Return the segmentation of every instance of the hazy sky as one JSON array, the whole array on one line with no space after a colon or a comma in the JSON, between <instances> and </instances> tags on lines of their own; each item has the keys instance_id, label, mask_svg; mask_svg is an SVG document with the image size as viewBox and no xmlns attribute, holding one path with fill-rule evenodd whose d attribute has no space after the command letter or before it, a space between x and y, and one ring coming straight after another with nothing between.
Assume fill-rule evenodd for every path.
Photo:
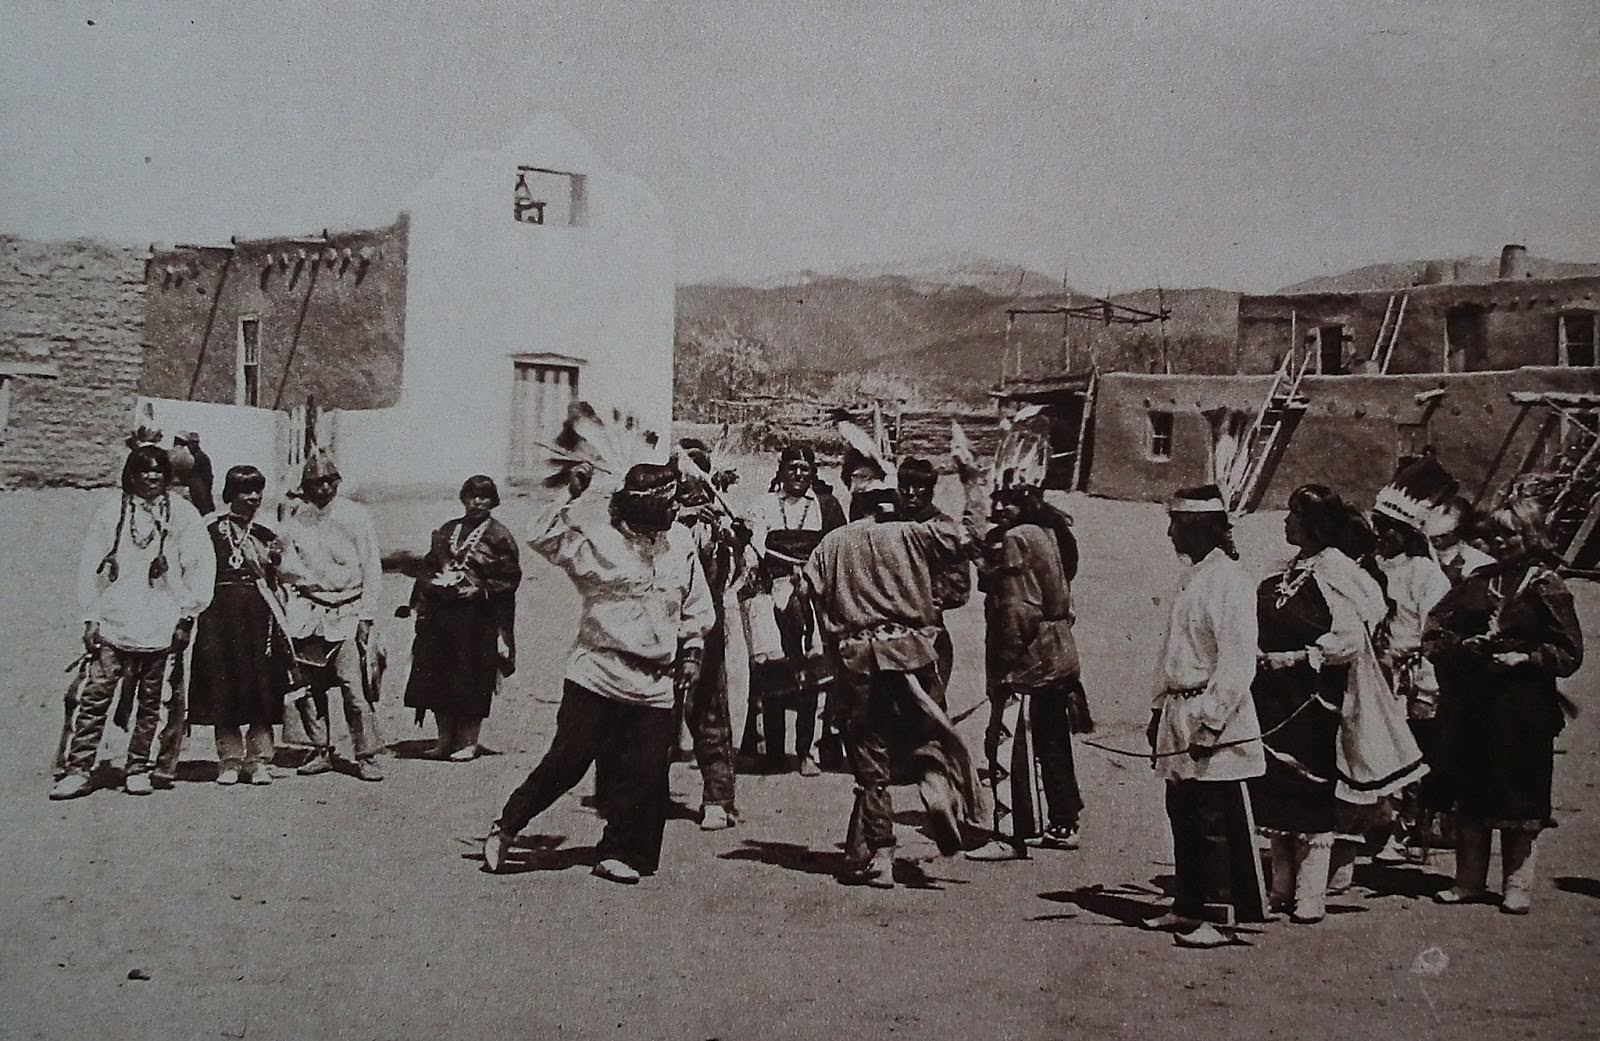
<instances>
[{"instance_id":1,"label":"hazy sky","mask_svg":"<svg viewBox=\"0 0 1600 1041\"><path fill-rule=\"evenodd\" d=\"M1260 290L1377 260L1489 253L1514 240L1547 257L1600 260L1600 35L1593 0L1296 2L1292 0L1191 0L1185 3L1090 2L518 3L22 3L0 0L0 229L40 237L92 235L134 242L206 240L388 222L412 186L455 150L488 145L545 108L562 113L616 166L650 180L673 214L681 279L740 278L958 252L1024 263L1093 291L1161 283Z\"/></svg>"}]
</instances>

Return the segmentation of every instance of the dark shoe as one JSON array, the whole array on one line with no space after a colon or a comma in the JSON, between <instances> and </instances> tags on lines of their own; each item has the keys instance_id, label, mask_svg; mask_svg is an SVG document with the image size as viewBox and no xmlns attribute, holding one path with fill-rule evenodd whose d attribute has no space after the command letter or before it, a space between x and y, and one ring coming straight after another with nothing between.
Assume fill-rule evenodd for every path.
<instances>
[{"instance_id":1,"label":"dark shoe","mask_svg":"<svg viewBox=\"0 0 1600 1041\"><path fill-rule=\"evenodd\" d=\"M874 888L891 889L895 886L893 878L893 849L880 849L874 853L871 860L863 865L847 866L839 877L841 883L848 885L863 885Z\"/></svg>"},{"instance_id":2,"label":"dark shoe","mask_svg":"<svg viewBox=\"0 0 1600 1041\"><path fill-rule=\"evenodd\" d=\"M1064 850L1076 850L1080 848L1080 836L1078 826L1053 825L1046 828L1038 843L1041 848Z\"/></svg>"}]
</instances>

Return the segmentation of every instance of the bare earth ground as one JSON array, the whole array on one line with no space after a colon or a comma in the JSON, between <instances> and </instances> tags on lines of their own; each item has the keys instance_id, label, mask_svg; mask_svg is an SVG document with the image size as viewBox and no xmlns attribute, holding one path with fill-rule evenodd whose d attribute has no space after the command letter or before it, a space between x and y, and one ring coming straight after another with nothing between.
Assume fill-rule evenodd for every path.
<instances>
[{"instance_id":1,"label":"bare earth ground","mask_svg":"<svg viewBox=\"0 0 1600 1041\"><path fill-rule=\"evenodd\" d=\"M700 781L691 766L674 767L673 790L686 815L669 823L663 871L634 889L607 884L586 873L599 823L574 792L531 826L512 875L482 874L476 840L550 739L561 664L575 623L575 596L552 568L532 560L519 605L521 665L485 728L485 742L503 753L464 766L390 758L382 785L341 776L283 777L271 788L214 786L210 736L196 732L185 755L187 784L142 800L107 790L65 805L45 800L64 675L77 643L70 577L85 514L100 493L52 491L0 495L0 627L10 644L0 693L14 737L0 769L0 1037L48 1039L773 1038L1550 1038L1595 1038L1600 1016L1591 969L1600 932L1600 832L1596 812L1600 596L1593 584L1576 583L1592 660L1566 689L1589 707L1562 737L1556 782L1561 827L1544 840L1534 914L1512 919L1491 907L1439 908L1425 896L1446 884L1447 855L1423 869L1363 870L1357 880L1384 888L1333 899L1331 917L1318 927L1269 926L1218 952L1189 952L1129 924L1153 913L1171 864L1159 785L1144 764L1078 748L1087 804L1084 849L1000 865L930 859L908 864L893 892L843 888L832 879L851 795L848 777L740 777L738 829L704 835L691 819ZM1086 678L1106 742L1140 748L1151 657L1175 567L1159 507L1072 497L1085 564L1076 589ZM410 628L391 618L380 625L395 662L380 711L391 743L424 739L400 704ZM981 608L975 603L952 616L959 662L950 701L959 710L980 696ZM417 544L455 505L445 500L376 506L387 544ZM1263 573L1286 554L1276 514L1250 518L1241 537L1247 562ZM933 858L933 845L915 831L915 794L899 789L903 857ZM513 499L500 513L519 532L536 507ZM982 712L962 726L978 748ZM736 677L735 725L743 718L744 683ZM406 582L394 576L385 592L398 605Z\"/></svg>"}]
</instances>

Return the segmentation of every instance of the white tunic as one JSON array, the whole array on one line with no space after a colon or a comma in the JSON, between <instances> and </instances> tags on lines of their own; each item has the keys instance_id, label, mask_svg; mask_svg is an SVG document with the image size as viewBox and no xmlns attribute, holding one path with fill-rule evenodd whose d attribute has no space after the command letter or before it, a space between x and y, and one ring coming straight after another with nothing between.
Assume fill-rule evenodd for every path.
<instances>
[{"instance_id":1,"label":"white tunic","mask_svg":"<svg viewBox=\"0 0 1600 1041\"><path fill-rule=\"evenodd\" d=\"M1218 548L1185 572L1172 599L1167 632L1156 670L1153 710L1159 713L1156 742L1157 773L1170 780L1235 781L1264 774L1265 758L1251 688L1255 673L1257 650L1256 584L1239 563ZM1197 758L1184 751L1197 746L1228 745L1210 756Z\"/></svg>"},{"instance_id":2,"label":"white tunic","mask_svg":"<svg viewBox=\"0 0 1600 1041\"><path fill-rule=\"evenodd\" d=\"M669 709L674 705L674 667L680 647L699 648L715 620L715 604L691 533L679 524L657 536L619 530L610 520L574 517L575 502L554 505L536 521L530 547L566 572L584 601L577 637L567 662L566 679L604 697L646 707Z\"/></svg>"},{"instance_id":3,"label":"white tunic","mask_svg":"<svg viewBox=\"0 0 1600 1041\"><path fill-rule=\"evenodd\" d=\"M214 591L215 555L203 519L187 500L169 493L152 503L119 492L94 513L84 540L79 564L78 591L83 620L98 624L102 641L122 650L152 651L169 649L179 618L196 616L209 605ZM116 545L117 579L112 582L100 564ZM152 581L149 570L159 551L168 560L166 573ZM123 520L120 539L117 534L119 516Z\"/></svg>"}]
</instances>

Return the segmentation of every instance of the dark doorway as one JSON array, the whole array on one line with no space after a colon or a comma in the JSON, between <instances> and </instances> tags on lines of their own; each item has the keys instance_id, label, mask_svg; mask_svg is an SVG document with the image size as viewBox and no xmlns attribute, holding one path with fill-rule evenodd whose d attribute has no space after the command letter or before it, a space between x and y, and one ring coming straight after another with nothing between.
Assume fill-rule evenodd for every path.
<instances>
[{"instance_id":1,"label":"dark doorway","mask_svg":"<svg viewBox=\"0 0 1600 1041\"><path fill-rule=\"evenodd\" d=\"M1073 478L1080 446L1079 442L1085 399L1076 393L1052 403L1049 407L1051 455L1044 487L1055 489L1073 490Z\"/></svg>"},{"instance_id":2,"label":"dark doorway","mask_svg":"<svg viewBox=\"0 0 1600 1041\"><path fill-rule=\"evenodd\" d=\"M1446 315L1446 334L1449 347L1449 372L1481 371L1488 368L1487 327L1485 312L1477 307L1465 306L1450 309Z\"/></svg>"},{"instance_id":3,"label":"dark doorway","mask_svg":"<svg viewBox=\"0 0 1600 1041\"><path fill-rule=\"evenodd\" d=\"M1322 325L1317 329L1319 373L1325 375L1338 375L1347 373L1344 354L1344 327L1340 325Z\"/></svg>"}]
</instances>

